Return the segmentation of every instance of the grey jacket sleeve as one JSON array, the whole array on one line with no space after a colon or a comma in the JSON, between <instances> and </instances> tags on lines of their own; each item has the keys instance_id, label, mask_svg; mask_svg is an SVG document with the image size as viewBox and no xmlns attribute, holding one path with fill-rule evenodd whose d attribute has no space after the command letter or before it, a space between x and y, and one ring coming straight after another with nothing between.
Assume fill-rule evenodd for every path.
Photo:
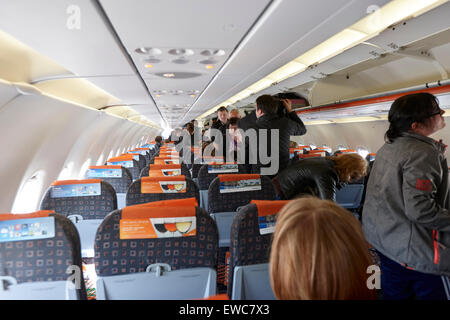
<instances>
[{"instance_id":1,"label":"grey jacket sleeve","mask_svg":"<svg viewBox=\"0 0 450 320\"><path fill-rule=\"evenodd\" d=\"M446 232L450 231L450 212L439 204L436 200L436 198L441 181L442 170L449 170L446 168L442 168L438 153L434 152L422 152L418 150L403 164L403 184L402 188L405 210L405 214L409 220L415 223L427 228ZM391 195L395 197L399 195Z\"/></svg>"}]
</instances>

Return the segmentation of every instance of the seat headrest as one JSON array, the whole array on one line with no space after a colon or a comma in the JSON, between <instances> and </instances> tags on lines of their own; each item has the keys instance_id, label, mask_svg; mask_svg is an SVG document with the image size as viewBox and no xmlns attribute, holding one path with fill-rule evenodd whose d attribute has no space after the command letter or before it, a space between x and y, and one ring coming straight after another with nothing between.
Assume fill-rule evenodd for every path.
<instances>
[{"instance_id":1,"label":"seat headrest","mask_svg":"<svg viewBox=\"0 0 450 320\"><path fill-rule=\"evenodd\" d=\"M19 220L24 219L28 219L44 217L48 217L50 213L56 213L52 210L41 210L31 213L22 214L6 213L0 213L0 221Z\"/></svg>"},{"instance_id":2,"label":"seat headrest","mask_svg":"<svg viewBox=\"0 0 450 320\"><path fill-rule=\"evenodd\" d=\"M154 170L171 169L181 169L181 164L151 164L149 168L151 169L149 170Z\"/></svg>"},{"instance_id":3,"label":"seat headrest","mask_svg":"<svg viewBox=\"0 0 450 320\"><path fill-rule=\"evenodd\" d=\"M101 185L102 181L101 179L85 179L81 180L59 180L55 181L51 184L50 193L50 197L53 198L78 197L97 196L101 195L102 191Z\"/></svg>"},{"instance_id":4,"label":"seat headrest","mask_svg":"<svg viewBox=\"0 0 450 320\"><path fill-rule=\"evenodd\" d=\"M227 162L223 163L211 162L213 163L208 163L208 173L238 173L239 171L239 167L237 162Z\"/></svg>"},{"instance_id":5,"label":"seat headrest","mask_svg":"<svg viewBox=\"0 0 450 320\"><path fill-rule=\"evenodd\" d=\"M98 166L89 166L88 169L121 169L122 167L123 166L113 165L100 165Z\"/></svg>"},{"instance_id":6,"label":"seat headrest","mask_svg":"<svg viewBox=\"0 0 450 320\"><path fill-rule=\"evenodd\" d=\"M218 175L219 179L221 182L230 181L253 180L251 179L260 179L260 174L228 174L226 175Z\"/></svg>"},{"instance_id":7,"label":"seat headrest","mask_svg":"<svg viewBox=\"0 0 450 320\"><path fill-rule=\"evenodd\" d=\"M186 179L184 175L180 175L176 176L157 176L141 177L141 193L185 193L187 188L186 183Z\"/></svg>"},{"instance_id":8,"label":"seat headrest","mask_svg":"<svg viewBox=\"0 0 450 320\"><path fill-rule=\"evenodd\" d=\"M58 180L54 181L51 185L53 186L70 185L87 184L91 184L100 183L103 181L100 179L83 179L81 180Z\"/></svg>"},{"instance_id":9,"label":"seat headrest","mask_svg":"<svg viewBox=\"0 0 450 320\"><path fill-rule=\"evenodd\" d=\"M195 197L191 197L191 198L178 199L168 200L157 201L146 203L131 206L134 207L166 207L164 206L173 207L197 207L198 205L197 199Z\"/></svg>"},{"instance_id":10,"label":"seat headrest","mask_svg":"<svg viewBox=\"0 0 450 320\"><path fill-rule=\"evenodd\" d=\"M253 200L249 203L255 204L258 210L258 216L262 216L269 215L277 214L289 201L290 200Z\"/></svg>"}]
</instances>

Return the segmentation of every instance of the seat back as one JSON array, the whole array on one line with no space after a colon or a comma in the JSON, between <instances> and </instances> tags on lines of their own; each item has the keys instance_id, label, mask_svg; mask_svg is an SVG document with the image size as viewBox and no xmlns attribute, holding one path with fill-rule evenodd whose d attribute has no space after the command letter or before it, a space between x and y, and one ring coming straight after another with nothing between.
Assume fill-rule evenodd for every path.
<instances>
[{"instance_id":1,"label":"seat back","mask_svg":"<svg viewBox=\"0 0 450 320\"><path fill-rule=\"evenodd\" d=\"M40 210L51 210L67 216L76 215L81 216L82 220L95 219L102 219L110 212L117 209L117 202L116 193L113 187L107 182L97 179L87 179L83 180L60 180L53 182L44 195L40 205Z\"/></svg>"},{"instance_id":2,"label":"seat back","mask_svg":"<svg viewBox=\"0 0 450 320\"><path fill-rule=\"evenodd\" d=\"M93 179L97 178L110 184L114 189L116 193L117 199L117 208L123 208L125 205L125 196L127 191L133 180L130 172L127 168L119 166L90 166L88 171L86 173L85 179Z\"/></svg>"},{"instance_id":3,"label":"seat back","mask_svg":"<svg viewBox=\"0 0 450 320\"><path fill-rule=\"evenodd\" d=\"M285 201L277 200L273 201L259 200L254 200L249 204L239 209L234 219L231 227L230 242L230 266L228 270L227 289L229 296L233 299L262 299L268 297L262 294L268 290L261 290L259 296L249 296L248 289L245 293L241 286L236 287L236 284L247 282L251 284L253 280L246 280L247 271L239 271L240 278L235 280L234 276L236 267L264 264L269 262L271 241L275 226L276 218L276 214L290 201ZM268 277L256 277L254 280L258 282L255 286L260 285L270 288L270 282ZM258 269L265 270L262 265Z\"/></svg>"},{"instance_id":4,"label":"seat back","mask_svg":"<svg viewBox=\"0 0 450 320\"><path fill-rule=\"evenodd\" d=\"M122 166L128 169L130 172L132 176L133 181L138 179L139 178L140 170L141 170L139 166L138 160L135 159L137 155L135 156L131 154L127 154L129 155L125 155L108 159L107 161L107 165L117 165Z\"/></svg>"},{"instance_id":5,"label":"seat back","mask_svg":"<svg viewBox=\"0 0 450 320\"><path fill-rule=\"evenodd\" d=\"M61 300L66 299L87 299L86 292L82 271L82 262L79 235L73 223L63 215L57 214L52 211L40 211L29 214L0 214L0 300L9 299L32 300L55 299ZM76 281L74 287L71 282L66 280L73 274Z\"/></svg>"},{"instance_id":6,"label":"seat back","mask_svg":"<svg viewBox=\"0 0 450 320\"><path fill-rule=\"evenodd\" d=\"M138 166L139 170L139 171L143 169L146 165L146 161L144 155L142 155L139 153L134 153L129 151L129 152L121 154L119 157L125 156L132 155L134 160L137 161Z\"/></svg>"},{"instance_id":7,"label":"seat back","mask_svg":"<svg viewBox=\"0 0 450 320\"><path fill-rule=\"evenodd\" d=\"M141 167L143 168L148 165L149 165L150 155L150 148L134 148L136 149L129 150L128 153L133 154L139 154L143 156L145 161L144 165Z\"/></svg>"},{"instance_id":8,"label":"seat back","mask_svg":"<svg viewBox=\"0 0 450 320\"><path fill-rule=\"evenodd\" d=\"M93 257L93 246L96 229L106 215L112 211L117 209L117 197L113 187L107 182L97 179L88 179L84 180L71 180L55 181L46 192L41 202L40 210L53 210L61 214L65 215L74 222L80 235L83 257Z\"/></svg>"},{"instance_id":9,"label":"seat back","mask_svg":"<svg viewBox=\"0 0 450 320\"><path fill-rule=\"evenodd\" d=\"M210 213L230 212L234 212L240 207L246 205L252 201L250 200L276 200L276 194L274 186L272 182L267 176L256 174L219 174L211 183L208 189L209 200L208 205Z\"/></svg>"},{"instance_id":10,"label":"seat back","mask_svg":"<svg viewBox=\"0 0 450 320\"><path fill-rule=\"evenodd\" d=\"M219 163L213 162L209 164L203 164L200 169L198 173L198 184L200 191L200 206L209 212L208 201L208 190L211 183L219 174L228 174L245 173L245 168L243 165L239 165L235 163Z\"/></svg>"},{"instance_id":11,"label":"seat back","mask_svg":"<svg viewBox=\"0 0 450 320\"><path fill-rule=\"evenodd\" d=\"M215 270L217 259L217 244L218 238L217 227L207 212L196 206L198 201L194 198L154 202L124 208L113 212L105 219L98 229L95 244L95 266L98 277L97 286L97 299L193 299L211 296L216 293L215 283L216 279Z\"/></svg>"},{"instance_id":12,"label":"seat back","mask_svg":"<svg viewBox=\"0 0 450 320\"><path fill-rule=\"evenodd\" d=\"M218 280L220 286L226 284L226 276L227 254L230 244L230 232L232 223L238 208L249 204L251 200L275 200L276 196L275 189L271 181L268 177L257 174L220 174L211 183L208 190L208 210L213 218L216 222L218 228L219 236Z\"/></svg>"},{"instance_id":13,"label":"seat back","mask_svg":"<svg viewBox=\"0 0 450 320\"><path fill-rule=\"evenodd\" d=\"M150 175L150 170L154 171L158 170L159 172L158 176L159 175L163 176L168 175L166 176L173 175L178 175L180 174L190 178L191 177L190 173L188 169L184 163L180 163L182 164L151 164L148 166L142 169L140 173L140 177L145 177Z\"/></svg>"},{"instance_id":14,"label":"seat back","mask_svg":"<svg viewBox=\"0 0 450 320\"><path fill-rule=\"evenodd\" d=\"M336 192L336 202L344 208L349 209L357 209L360 205L363 194L364 188L364 183L357 183L359 184L353 183L355 184L348 184L344 186Z\"/></svg>"},{"instance_id":15,"label":"seat back","mask_svg":"<svg viewBox=\"0 0 450 320\"><path fill-rule=\"evenodd\" d=\"M127 206L132 205L157 201L176 199L181 199L195 197L199 202L199 194L198 189L194 182L189 178L182 175L177 176L171 176L163 177L165 176L143 177L132 183L128 190L126 197L126 202Z\"/></svg>"}]
</instances>

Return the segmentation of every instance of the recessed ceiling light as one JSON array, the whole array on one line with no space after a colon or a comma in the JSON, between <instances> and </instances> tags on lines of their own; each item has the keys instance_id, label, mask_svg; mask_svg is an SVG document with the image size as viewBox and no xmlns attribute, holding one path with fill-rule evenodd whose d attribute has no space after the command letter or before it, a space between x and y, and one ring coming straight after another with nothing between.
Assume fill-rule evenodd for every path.
<instances>
[{"instance_id":1,"label":"recessed ceiling light","mask_svg":"<svg viewBox=\"0 0 450 320\"><path fill-rule=\"evenodd\" d=\"M200 73L186 72L162 72L158 73L154 73L154 75L161 77L170 78L184 79L197 77L202 75Z\"/></svg>"},{"instance_id":2,"label":"recessed ceiling light","mask_svg":"<svg viewBox=\"0 0 450 320\"><path fill-rule=\"evenodd\" d=\"M199 63L208 65L211 64L215 64L219 61L217 61L213 59L207 59L199 61Z\"/></svg>"},{"instance_id":3,"label":"recessed ceiling light","mask_svg":"<svg viewBox=\"0 0 450 320\"><path fill-rule=\"evenodd\" d=\"M173 63L178 64L185 64L189 63L189 60L182 58L178 58L180 59L176 59L172 61Z\"/></svg>"},{"instance_id":4,"label":"recessed ceiling light","mask_svg":"<svg viewBox=\"0 0 450 320\"><path fill-rule=\"evenodd\" d=\"M220 49L216 50L212 49L206 49L208 50L204 50L199 54L206 56L221 56L225 54L225 51Z\"/></svg>"},{"instance_id":5,"label":"recessed ceiling light","mask_svg":"<svg viewBox=\"0 0 450 320\"><path fill-rule=\"evenodd\" d=\"M151 68L154 66L152 64L148 63L146 63L145 66L145 68Z\"/></svg>"},{"instance_id":6,"label":"recessed ceiling light","mask_svg":"<svg viewBox=\"0 0 450 320\"><path fill-rule=\"evenodd\" d=\"M153 58L155 57L149 57L151 58L146 58L142 60L144 63L148 63L155 64L161 62L161 59Z\"/></svg>"},{"instance_id":7,"label":"recessed ceiling light","mask_svg":"<svg viewBox=\"0 0 450 320\"><path fill-rule=\"evenodd\" d=\"M197 95L194 94L189 95L193 98Z\"/></svg>"},{"instance_id":8,"label":"recessed ceiling light","mask_svg":"<svg viewBox=\"0 0 450 320\"><path fill-rule=\"evenodd\" d=\"M190 49L187 49L180 48L176 49L172 49L168 51L169 54L176 55L187 55L185 56L193 55L194 53L194 51Z\"/></svg>"},{"instance_id":9,"label":"recessed ceiling light","mask_svg":"<svg viewBox=\"0 0 450 320\"><path fill-rule=\"evenodd\" d=\"M206 65L205 68L208 69L212 69L215 67L212 65Z\"/></svg>"},{"instance_id":10,"label":"recessed ceiling light","mask_svg":"<svg viewBox=\"0 0 450 320\"><path fill-rule=\"evenodd\" d=\"M135 49L135 52L141 54L155 55L159 55L163 52L161 50L157 48L145 47L142 47Z\"/></svg>"}]
</instances>

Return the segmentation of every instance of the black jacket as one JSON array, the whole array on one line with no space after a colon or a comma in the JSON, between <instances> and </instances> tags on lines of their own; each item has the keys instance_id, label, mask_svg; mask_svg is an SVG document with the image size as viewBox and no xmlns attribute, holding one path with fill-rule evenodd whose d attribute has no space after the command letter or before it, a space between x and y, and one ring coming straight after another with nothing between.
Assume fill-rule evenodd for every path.
<instances>
[{"instance_id":1,"label":"black jacket","mask_svg":"<svg viewBox=\"0 0 450 320\"><path fill-rule=\"evenodd\" d=\"M275 178L282 193L286 199L291 199L301 194L311 194L323 199L336 201L336 191L341 188L342 184L339 180L338 174L335 168L334 162L330 159L326 158L311 158L309 159L299 160L284 170Z\"/></svg>"},{"instance_id":2,"label":"black jacket","mask_svg":"<svg viewBox=\"0 0 450 320\"><path fill-rule=\"evenodd\" d=\"M257 118L256 115L256 111L254 110L238 121L238 127L241 129L246 130L249 128L254 126L256 122Z\"/></svg>"},{"instance_id":3,"label":"black jacket","mask_svg":"<svg viewBox=\"0 0 450 320\"><path fill-rule=\"evenodd\" d=\"M297 136L306 134L306 129L301 119L297 115L294 110L283 117L280 117L276 114L270 114L264 115L257 119L255 125L249 128L253 128L258 132L262 129L267 129L268 136L267 143L267 149L269 154L271 154L271 141L270 136L273 129L279 129L279 139L278 143L279 151L279 167L278 172L280 172L288 166L290 161L289 147L290 143L290 136ZM262 165L258 153L258 162L256 165L252 165L252 172L256 173L260 173L261 167L269 167L271 164ZM249 148L248 144L246 148ZM259 140L258 145L259 147Z\"/></svg>"},{"instance_id":4,"label":"black jacket","mask_svg":"<svg viewBox=\"0 0 450 320\"><path fill-rule=\"evenodd\" d=\"M224 136L226 134L226 130L228 126L228 121L227 123L223 123L219 120L217 120L211 127L211 129L217 129L221 131Z\"/></svg>"}]
</instances>

